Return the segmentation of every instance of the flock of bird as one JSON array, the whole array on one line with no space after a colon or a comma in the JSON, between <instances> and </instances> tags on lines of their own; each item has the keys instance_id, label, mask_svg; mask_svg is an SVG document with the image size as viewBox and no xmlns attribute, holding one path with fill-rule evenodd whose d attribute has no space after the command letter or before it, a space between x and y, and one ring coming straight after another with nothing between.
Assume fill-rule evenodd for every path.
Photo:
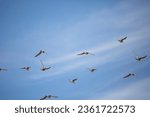
<instances>
[{"instance_id":1,"label":"flock of bird","mask_svg":"<svg viewBox=\"0 0 150 117\"><path fill-rule=\"evenodd\" d=\"M77 54L79 56L92 55L96 55L92 53L87 51L85 51ZM58 98L58 96L48 95L43 97L39 100L44 100L54 98ZM41 60L40 61L41 65L41 69L39 70L44 71L51 69L51 67L45 67L45 66ZM140 61L141 61L147 57L147 55L143 55L145 56L137 56L135 59L135 60ZM47 54L48 53L42 50L41 50L34 56L37 57L43 54ZM133 73L129 73L122 78L128 78L132 76L135 76L137 74ZM28 71L30 71L31 67L28 66L24 67L20 68L20 69ZM78 79L76 77L75 79L69 80L69 83L75 84ZM124 43L124 42L127 38L128 37L123 37L125 38L122 38L118 40L120 43ZM96 70L96 68L89 68L87 69L91 72L95 72ZM0 71L6 71L9 69L1 68L0 67Z\"/></svg>"},{"instance_id":2,"label":"flock of bird","mask_svg":"<svg viewBox=\"0 0 150 117\"><path fill-rule=\"evenodd\" d=\"M135 60L140 61L146 58L148 56L146 55L142 56L137 56L136 55ZM128 73L127 75L122 78L128 78L129 77L137 75L134 73ZM123 38L118 40L121 44L122 43L128 38L126 37Z\"/></svg>"}]
</instances>

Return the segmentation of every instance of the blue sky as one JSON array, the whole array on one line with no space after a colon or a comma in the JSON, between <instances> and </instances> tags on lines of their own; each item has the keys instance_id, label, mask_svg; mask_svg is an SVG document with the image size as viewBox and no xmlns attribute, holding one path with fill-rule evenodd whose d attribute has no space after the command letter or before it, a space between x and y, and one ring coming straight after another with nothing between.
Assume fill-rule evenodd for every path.
<instances>
[{"instance_id":1,"label":"blue sky","mask_svg":"<svg viewBox=\"0 0 150 117\"><path fill-rule=\"evenodd\" d=\"M149 73L150 66L150 62L149 58L150 54L150 32L149 22L150 20L150 9L148 0L115 0L109 0L109 2L105 0L36 0L0 0L0 67L9 69L5 71L0 72L0 99L25 100L32 100L39 99L46 95L57 95L59 100L108 99L150 99L150 71ZM44 72L40 71L40 61L41 59L46 66L52 66L52 69ZM83 51L89 51L95 54L95 56L79 56L75 55ZM149 55L146 59L140 62L136 61L134 57L138 55ZM40 50L44 50L49 54L45 55L42 55L36 58L33 56ZM125 79L122 78L130 72L133 72L137 75L133 78ZM128 35L127 40L121 45L117 40ZM20 68L26 66L32 66L31 71L22 71ZM78 78L77 84L70 84L67 80L77 78ZM87 69L89 67L94 67L98 69L94 73L90 73Z\"/></svg>"}]
</instances>

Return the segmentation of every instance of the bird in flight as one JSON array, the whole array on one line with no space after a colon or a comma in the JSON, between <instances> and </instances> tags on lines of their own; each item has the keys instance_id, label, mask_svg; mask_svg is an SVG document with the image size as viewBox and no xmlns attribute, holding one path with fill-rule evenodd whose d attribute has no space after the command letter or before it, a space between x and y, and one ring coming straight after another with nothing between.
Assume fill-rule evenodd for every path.
<instances>
[{"instance_id":1,"label":"bird in flight","mask_svg":"<svg viewBox=\"0 0 150 117\"><path fill-rule=\"evenodd\" d=\"M45 67L43 63L42 62L43 61L40 61L41 63L41 71L45 71L51 68L52 67Z\"/></svg>"},{"instance_id":2,"label":"bird in flight","mask_svg":"<svg viewBox=\"0 0 150 117\"><path fill-rule=\"evenodd\" d=\"M47 96L42 97L40 100L52 99L53 98L58 98L58 96L47 95Z\"/></svg>"},{"instance_id":3,"label":"bird in flight","mask_svg":"<svg viewBox=\"0 0 150 117\"><path fill-rule=\"evenodd\" d=\"M89 71L92 72L96 71L96 69L94 68L88 68Z\"/></svg>"},{"instance_id":4,"label":"bird in flight","mask_svg":"<svg viewBox=\"0 0 150 117\"><path fill-rule=\"evenodd\" d=\"M75 84L78 79L71 79L73 80L69 80L69 82Z\"/></svg>"},{"instance_id":5,"label":"bird in flight","mask_svg":"<svg viewBox=\"0 0 150 117\"><path fill-rule=\"evenodd\" d=\"M31 67L21 67L23 68L19 68L27 71L29 71Z\"/></svg>"},{"instance_id":6,"label":"bird in flight","mask_svg":"<svg viewBox=\"0 0 150 117\"><path fill-rule=\"evenodd\" d=\"M82 52L76 55L93 55L95 54L85 51L87 52Z\"/></svg>"},{"instance_id":7,"label":"bird in flight","mask_svg":"<svg viewBox=\"0 0 150 117\"><path fill-rule=\"evenodd\" d=\"M136 59L137 61L141 61L141 60L146 58L148 56L146 55L144 56L137 56Z\"/></svg>"},{"instance_id":8,"label":"bird in flight","mask_svg":"<svg viewBox=\"0 0 150 117\"><path fill-rule=\"evenodd\" d=\"M134 73L129 73L129 74L123 77L123 78L127 78L132 76L136 76L135 75Z\"/></svg>"},{"instance_id":9,"label":"bird in flight","mask_svg":"<svg viewBox=\"0 0 150 117\"><path fill-rule=\"evenodd\" d=\"M126 41L127 37L128 36L125 37L118 40L120 43L123 43L125 39Z\"/></svg>"},{"instance_id":10,"label":"bird in flight","mask_svg":"<svg viewBox=\"0 0 150 117\"><path fill-rule=\"evenodd\" d=\"M7 69L1 68L0 67L0 71L7 71Z\"/></svg>"},{"instance_id":11,"label":"bird in flight","mask_svg":"<svg viewBox=\"0 0 150 117\"><path fill-rule=\"evenodd\" d=\"M34 56L37 57L40 55L44 53L47 54L45 51L41 50Z\"/></svg>"}]
</instances>

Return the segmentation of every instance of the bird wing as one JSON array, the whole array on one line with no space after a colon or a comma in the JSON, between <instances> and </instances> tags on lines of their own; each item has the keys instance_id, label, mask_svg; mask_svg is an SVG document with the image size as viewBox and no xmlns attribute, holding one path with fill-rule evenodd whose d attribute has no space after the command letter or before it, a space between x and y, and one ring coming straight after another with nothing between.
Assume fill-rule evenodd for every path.
<instances>
[{"instance_id":1,"label":"bird wing","mask_svg":"<svg viewBox=\"0 0 150 117\"><path fill-rule=\"evenodd\" d=\"M127 78L131 75L129 74L125 76L122 78Z\"/></svg>"},{"instance_id":2,"label":"bird wing","mask_svg":"<svg viewBox=\"0 0 150 117\"><path fill-rule=\"evenodd\" d=\"M84 55L86 53L83 52L78 54L76 55Z\"/></svg>"},{"instance_id":3,"label":"bird wing","mask_svg":"<svg viewBox=\"0 0 150 117\"><path fill-rule=\"evenodd\" d=\"M39 56L41 53L41 51L35 55L35 57Z\"/></svg>"},{"instance_id":4,"label":"bird wing","mask_svg":"<svg viewBox=\"0 0 150 117\"><path fill-rule=\"evenodd\" d=\"M48 96L44 96L44 97L39 100L45 100L47 97Z\"/></svg>"},{"instance_id":5,"label":"bird wing","mask_svg":"<svg viewBox=\"0 0 150 117\"><path fill-rule=\"evenodd\" d=\"M78 80L76 79L71 80L74 82Z\"/></svg>"},{"instance_id":6,"label":"bird wing","mask_svg":"<svg viewBox=\"0 0 150 117\"><path fill-rule=\"evenodd\" d=\"M128 38L126 37L125 37L121 40L126 40Z\"/></svg>"},{"instance_id":7,"label":"bird wing","mask_svg":"<svg viewBox=\"0 0 150 117\"><path fill-rule=\"evenodd\" d=\"M143 59L147 57L147 55L146 55L142 57L140 58Z\"/></svg>"},{"instance_id":8,"label":"bird wing","mask_svg":"<svg viewBox=\"0 0 150 117\"><path fill-rule=\"evenodd\" d=\"M40 59L40 61L42 68L46 68L45 67L42 61Z\"/></svg>"},{"instance_id":9,"label":"bird wing","mask_svg":"<svg viewBox=\"0 0 150 117\"><path fill-rule=\"evenodd\" d=\"M51 68L52 67L49 67L45 68L45 70L47 70Z\"/></svg>"},{"instance_id":10,"label":"bird wing","mask_svg":"<svg viewBox=\"0 0 150 117\"><path fill-rule=\"evenodd\" d=\"M21 67L23 68L19 68L21 69L25 69L25 67Z\"/></svg>"}]
</instances>

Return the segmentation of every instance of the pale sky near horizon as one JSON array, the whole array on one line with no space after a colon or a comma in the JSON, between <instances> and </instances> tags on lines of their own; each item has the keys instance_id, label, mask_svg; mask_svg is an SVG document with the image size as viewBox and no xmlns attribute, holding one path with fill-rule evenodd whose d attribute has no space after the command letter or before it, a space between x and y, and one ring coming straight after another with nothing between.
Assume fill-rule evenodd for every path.
<instances>
[{"instance_id":1,"label":"pale sky near horizon","mask_svg":"<svg viewBox=\"0 0 150 117\"><path fill-rule=\"evenodd\" d=\"M150 99L150 71L150 32L149 34L150 28L149 24L150 18L150 2L147 0L115 0L109 0L109 2L105 0L0 0L0 68L7 68L9 71L0 71L0 100L35 100L47 95L54 95L58 96L60 100L72 100L103 99ZM44 64L46 66L52 66L50 70L44 72L40 71L40 59ZM78 56L76 55L83 51L89 51L95 54L95 56ZM137 55L142 56L147 55L148 57L142 61L139 62L134 59ZM34 57L39 50L43 50L48 53L38 57ZM136 76L125 79L122 78L130 72L134 72ZM25 66L31 66L31 71L26 71L19 69ZM70 84L68 80L78 78L77 84ZM120 44L117 40L124 37L127 36L127 40ZM92 67L97 69L94 73L90 73L87 68Z\"/></svg>"}]
</instances>

